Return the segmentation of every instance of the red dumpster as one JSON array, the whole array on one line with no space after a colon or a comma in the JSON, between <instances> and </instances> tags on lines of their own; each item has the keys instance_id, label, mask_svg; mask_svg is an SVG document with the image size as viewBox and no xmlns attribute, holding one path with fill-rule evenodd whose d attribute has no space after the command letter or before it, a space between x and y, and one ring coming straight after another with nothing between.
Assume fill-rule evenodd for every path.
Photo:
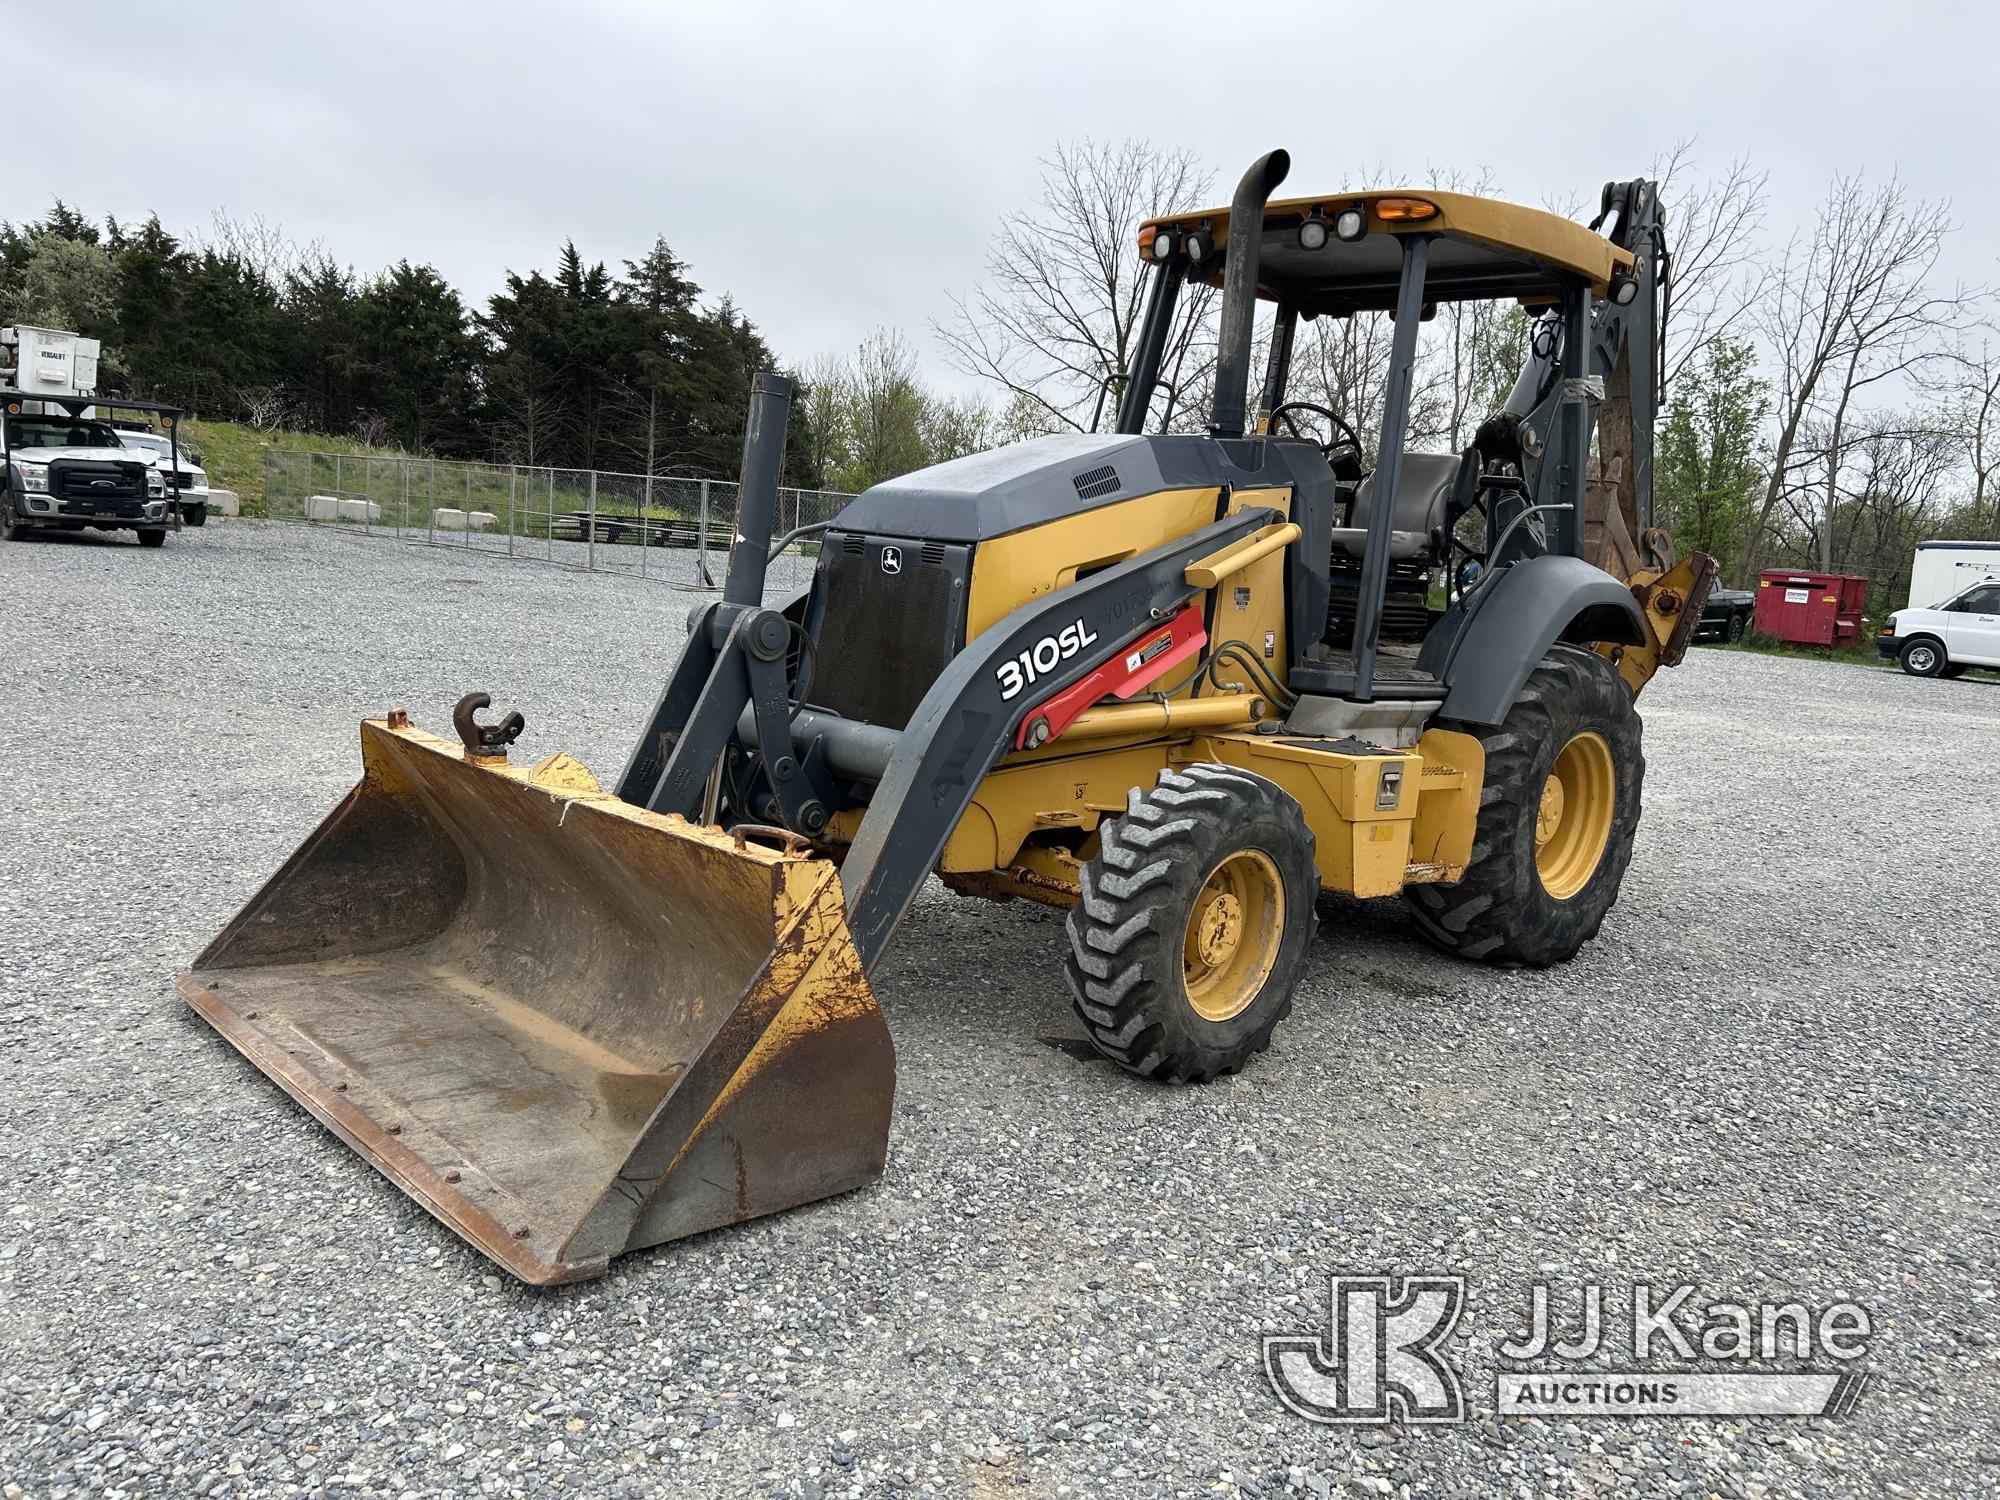
<instances>
[{"instance_id":1,"label":"red dumpster","mask_svg":"<svg viewBox=\"0 0 2000 1500\"><path fill-rule=\"evenodd\" d=\"M1847 646L1858 640L1868 581L1865 576L1773 569L1762 572L1756 601L1755 622L1757 631L1788 643L1818 646Z\"/></svg>"}]
</instances>

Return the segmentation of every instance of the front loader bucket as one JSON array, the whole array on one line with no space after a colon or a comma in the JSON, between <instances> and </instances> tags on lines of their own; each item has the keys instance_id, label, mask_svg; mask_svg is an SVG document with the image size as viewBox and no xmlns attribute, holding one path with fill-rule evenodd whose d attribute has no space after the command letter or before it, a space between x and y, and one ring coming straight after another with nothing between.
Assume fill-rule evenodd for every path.
<instances>
[{"instance_id":1,"label":"front loader bucket","mask_svg":"<svg viewBox=\"0 0 2000 1500\"><path fill-rule=\"evenodd\" d=\"M812 1201L874 1181L883 1169L893 1088L893 1046L845 923L838 877L831 863L638 809L607 794L568 756L518 769L414 729L401 714L362 724L363 780L177 981L184 999L251 1061L448 1226L527 1282L554 1283L601 1275L613 1255Z\"/></svg>"}]
</instances>

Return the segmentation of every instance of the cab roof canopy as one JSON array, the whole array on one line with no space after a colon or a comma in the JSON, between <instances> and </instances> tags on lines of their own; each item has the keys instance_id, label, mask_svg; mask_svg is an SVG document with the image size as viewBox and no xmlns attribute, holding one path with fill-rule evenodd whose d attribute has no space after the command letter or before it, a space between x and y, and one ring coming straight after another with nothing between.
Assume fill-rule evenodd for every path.
<instances>
[{"instance_id":1,"label":"cab roof canopy","mask_svg":"<svg viewBox=\"0 0 2000 1500\"><path fill-rule=\"evenodd\" d=\"M1555 214L1487 198L1411 187L1277 200L1266 205L1257 294L1265 299L1294 304L1309 317L1394 308L1401 269L1400 236L1417 233L1433 235L1424 287L1426 302L1512 298L1538 303L1559 297L1565 286L1586 280L1597 297L1605 296L1614 271L1631 268L1633 256L1586 227ZM1229 209L1222 207L1146 220L1140 230L1140 250L1146 255L1158 234L1200 232L1214 240L1217 250L1193 270L1196 278L1219 285L1229 232ZM1346 209L1360 209L1366 228L1359 240L1343 241L1332 232L1338 216ZM1305 249L1300 242L1300 227L1317 215L1329 230L1320 249Z\"/></svg>"},{"instance_id":2,"label":"cab roof canopy","mask_svg":"<svg viewBox=\"0 0 2000 1500\"><path fill-rule=\"evenodd\" d=\"M0 388L0 400L8 416L32 416L48 414L27 411L26 406L32 402L44 408L57 407L72 418L93 407L158 414L170 419L180 419L184 409L174 406L112 396L20 391L12 388Z\"/></svg>"}]
</instances>

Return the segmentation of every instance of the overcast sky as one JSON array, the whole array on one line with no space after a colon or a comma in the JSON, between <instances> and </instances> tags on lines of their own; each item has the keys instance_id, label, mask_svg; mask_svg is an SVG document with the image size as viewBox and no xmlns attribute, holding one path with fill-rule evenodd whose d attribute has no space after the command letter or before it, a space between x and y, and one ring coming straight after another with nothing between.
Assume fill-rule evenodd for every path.
<instances>
[{"instance_id":1,"label":"overcast sky","mask_svg":"<svg viewBox=\"0 0 2000 1500\"><path fill-rule=\"evenodd\" d=\"M1899 172L1919 195L1951 199L1960 222L1950 272L1990 284L1999 248L2000 3L1880 5L1879 0L1650 6L1302 3L1227 8L1208 4L733 4L486 0L186 0L173 5L10 4L6 30L13 141L0 182L0 218L36 218L56 195L95 215L157 212L173 230L204 229L215 210L267 219L367 274L399 258L432 263L477 306L508 271L551 266L564 238L615 267L663 233L709 295L730 292L789 362L851 348L877 325L907 329L934 379L958 387L927 329L977 279L995 218L1034 199L1040 159L1056 141L1135 135L1196 152L1215 167L1217 200L1259 151L1285 145L1298 193L1351 180L1357 169L1490 171L1507 196L1526 202L1590 199L1607 177L1636 175L1678 138L1693 137L1705 165L1745 153L1770 172L1773 235L1810 212L1834 171Z\"/></svg>"}]
</instances>

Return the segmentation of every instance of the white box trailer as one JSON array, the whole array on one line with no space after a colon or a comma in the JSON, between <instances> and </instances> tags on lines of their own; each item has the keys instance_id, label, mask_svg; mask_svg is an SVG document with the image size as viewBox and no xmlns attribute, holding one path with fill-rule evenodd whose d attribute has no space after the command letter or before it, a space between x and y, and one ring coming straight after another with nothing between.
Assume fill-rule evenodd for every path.
<instances>
[{"instance_id":1,"label":"white box trailer","mask_svg":"<svg viewBox=\"0 0 2000 1500\"><path fill-rule=\"evenodd\" d=\"M1943 603L1978 583L2000 579L2000 542L1934 540L1918 543L1913 562L1909 598L1910 607L1924 608Z\"/></svg>"}]
</instances>

